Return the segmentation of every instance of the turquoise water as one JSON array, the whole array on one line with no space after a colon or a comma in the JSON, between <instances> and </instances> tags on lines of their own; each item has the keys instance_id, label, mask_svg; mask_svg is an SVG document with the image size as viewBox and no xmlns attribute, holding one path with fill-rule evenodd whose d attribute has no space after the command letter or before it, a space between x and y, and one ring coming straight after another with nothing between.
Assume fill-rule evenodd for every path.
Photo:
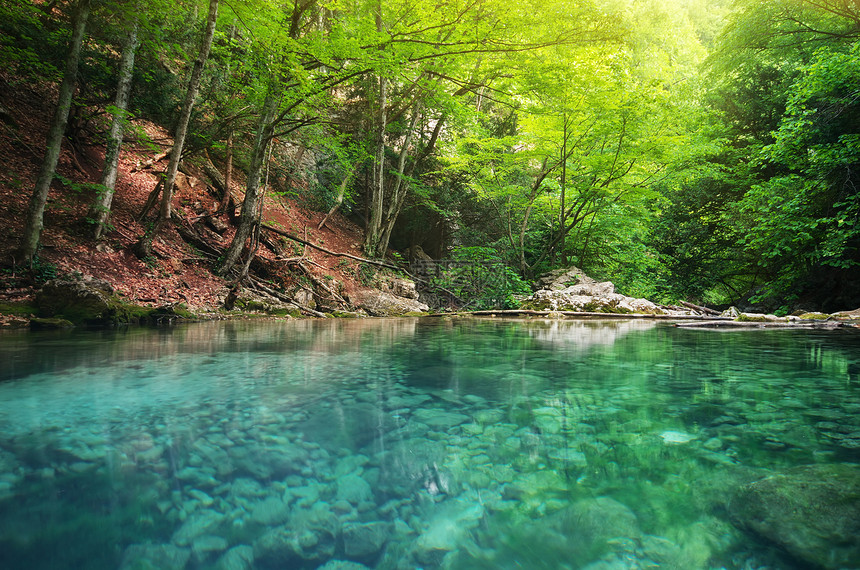
<instances>
[{"instance_id":1,"label":"turquoise water","mask_svg":"<svg viewBox=\"0 0 860 570\"><path fill-rule=\"evenodd\" d=\"M428 319L205 323L159 330L133 329L99 332L7 333L0 335L0 569L127 569L458 568L564 568L794 569L804 567L732 526L724 506L733 489L770 472L796 465L860 461L860 335L842 332L685 330L645 321L524 321Z\"/></svg>"}]
</instances>

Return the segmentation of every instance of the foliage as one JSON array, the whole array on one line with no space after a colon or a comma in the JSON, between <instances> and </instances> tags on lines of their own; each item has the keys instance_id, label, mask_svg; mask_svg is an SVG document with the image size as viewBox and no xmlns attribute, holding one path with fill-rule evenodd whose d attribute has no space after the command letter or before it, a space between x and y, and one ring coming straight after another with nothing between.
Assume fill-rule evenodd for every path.
<instances>
[{"instance_id":1,"label":"foliage","mask_svg":"<svg viewBox=\"0 0 860 570\"><path fill-rule=\"evenodd\" d=\"M530 294L530 289L527 283L504 263L495 250L485 247L459 247L454 250L450 261L441 263L435 267L435 272L431 274L428 285L431 291L438 291L449 296L449 300L457 307L473 310L496 309L510 309L520 306L515 296Z\"/></svg>"},{"instance_id":2,"label":"foliage","mask_svg":"<svg viewBox=\"0 0 860 570\"><path fill-rule=\"evenodd\" d=\"M185 155L225 159L229 142L236 169L246 171L248 213L266 196L253 186L256 180L322 211L338 206L366 226L368 255L386 257L389 244L404 250L416 245L451 257L439 283L474 307L512 306L526 279L570 263L632 295L722 303L761 299L786 308L815 288L819 274L841 284L860 271L860 204L857 175L860 158L860 16L852 3L834 0L740 0L720 9L707 0L466 1L384 0L369 2L237 0L221 7L216 38L190 126ZM109 106L126 29L139 18L142 42L135 68L129 116L152 120L172 129L197 51L205 2L97 1L81 67L75 129L103 128L99 116L116 112ZM73 2L60 2L49 12L37 1L12 0L0 6L0 63L16 81L58 81L64 57ZM497 269L500 285L491 284L489 266ZM66 191L94 189L69 182Z\"/></svg>"}]
</instances>

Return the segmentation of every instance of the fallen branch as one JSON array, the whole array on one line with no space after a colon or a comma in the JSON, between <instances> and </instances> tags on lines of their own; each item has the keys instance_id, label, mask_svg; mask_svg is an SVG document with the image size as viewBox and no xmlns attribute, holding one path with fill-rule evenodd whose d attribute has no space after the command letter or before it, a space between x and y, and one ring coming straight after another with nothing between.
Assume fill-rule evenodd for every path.
<instances>
[{"instance_id":1,"label":"fallen branch","mask_svg":"<svg viewBox=\"0 0 860 570\"><path fill-rule=\"evenodd\" d=\"M168 156L170 151L169 150L164 152L157 155L151 159L143 163L138 163L138 165L130 171L133 173L143 170L162 160Z\"/></svg>"},{"instance_id":2,"label":"fallen branch","mask_svg":"<svg viewBox=\"0 0 860 570\"><path fill-rule=\"evenodd\" d=\"M680 301L680 304L686 307L691 309L696 310L705 314L717 316L721 314L719 311L714 310L707 307L697 305L684 301Z\"/></svg>"},{"instance_id":3,"label":"fallen branch","mask_svg":"<svg viewBox=\"0 0 860 570\"><path fill-rule=\"evenodd\" d=\"M284 302L297 306L301 311L314 316L325 318L325 314L305 306L301 305L294 300L265 285L262 281L249 276L249 279L253 286L258 288L264 292Z\"/></svg>"},{"instance_id":4,"label":"fallen branch","mask_svg":"<svg viewBox=\"0 0 860 570\"><path fill-rule=\"evenodd\" d=\"M332 256L345 257L365 263L384 267L406 273L403 269L387 262L364 258L346 253L332 251L286 232L263 223L262 228L268 230L315 249Z\"/></svg>"}]
</instances>

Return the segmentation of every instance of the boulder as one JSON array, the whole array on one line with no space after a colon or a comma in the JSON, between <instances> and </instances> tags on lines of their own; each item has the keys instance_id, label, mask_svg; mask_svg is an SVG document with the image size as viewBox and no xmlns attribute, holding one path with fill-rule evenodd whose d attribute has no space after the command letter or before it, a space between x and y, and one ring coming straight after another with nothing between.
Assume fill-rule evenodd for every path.
<instances>
[{"instance_id":1,"label":"boulder","mask_svg":"<svg viewBox=\"0 0 860 570\"><path fill-rule=\"evenodd\" d=\"M343 538L344 554L350 559L370 562L378 557L387 539L389 531L389 523L377 521L368 523L350 523L343 526Z\"/></svg>"},{"instance_id":2,"label":"boulder","mask_svg":"<svg viewBox=\"0 0 860 570\"><path fill-rule=\"evenodd\" d=\"M132 544L125 549L119 568L123 570L183 570L190 558L191 553L189 549L167 544Z\"/></svg>"},{"instance_id":3,"label":"boulder","mask_svg":"<svg viewBox=\"0 0 860 570\"><path fill-rule=\"evenodd\" d=\"M568 537L568 545L572 554L579 560L594 560L625 540L639 540L642 534L637 517L627 506L608 496L580 500L554 515L559 529Z\"/></svg>"},{"instance_id":4,"label":"boulder","mask_svg":"<svg viewBox=\"0 0 860 570\"><path fill-rule=\"evenodd\" d=\"M88 276L81 275L54 279L46 282L36 295L35 302L39 319L63 319L75 325L96 326L110 326L119 324L140 323L148 320L157 321L160 309L155 310L130 304L122 300L108 282ZM173 315L178 315L174 310Z\"/></svg>"},{"instance_id":5,"label":"boulder","mask_svg":"<svg viewBox=\"0 0 860 570\"><path fill-rule=\"evenodd\" d=\"M537 283L539 288L532 296L522 301L521 307L525 309L557 311L592 312L630 314L665 314L664 310L648 300L628 297L615 292L614 284L610 282L599 282L586 275L576 266L549 272L538 279Z\"/></svg>"},{"instance_id":6,"label":"boulder","mask_svg":"<svg viewBox=\"0 0 860 570\"><path fill-rule=\"evenodd\" d=\"M369 314L375 316L400 316L412 313L422 313L429 310L429 306L413 298L402 297L389 292L366 288L356 290L351 295L349 300L358 308L363 309Z\"/></svg>"},{"instance_id":7,"label":"boulder","mask_svg":"<svg viewBox=\"0 0 860 570\"><path fill-rule=\"evenodd\" d=\"M115 297L113 287L105 281L86 276L78 278L59 278L48 281L37 294L35 299L39 317L48 318L61 317L76 324L106 324L116 318L118 301Z\"/></svg>"},{"instance_id":8,"label":"boulder","mask_svg":"<svg viewBox=\"0 0 860 570\"><path fill-rule=\"evenodd\" d=\"M253 544L253 551L254 567L263 570L281 570L285 568L306 569L313 569L328 561L334 553L334 536L330 534L321 535L310 529L293 530L285 526L279 526L271 529L259 537Z\"/></svg>"},{"instance_id":9,"label":"boulder","mask_svg":"<svg viewBox=\"0 0 860 570\"><path fill-rule=\"evenodd\" d=\"M828 569L855 568L860 560L860 466L845 464L823 464L797 467L764 478L741 487L729 501L728 510L733 523L740 528L749 531L774 543L809 566Z\"/></svg>"},{"instance_id":10,"label":"boulder","mask_svg":"<svg viewBox=\"0 0 860 570\"><path fill-rule=\"evenodd\" d=\"M561 290L540 290L536 292L522 304L523 308L538 310L588 312L631 314L664 314L663 310L655 304L645 299L632 298L615 293L597 294L581 294L584 289L580 286L575 285Z\"/></svg>"},{"instance_id":11,"label":"boulder","mask_svg":"<svg viewBox=\"0 0 860 570\"><path fill-rule=\"evenodd\" d=\"M585 295L596 295L611 294L615 293L614 285L610 282L598 282L585 274L583 271L575 267L569 267L552 271L541 276L537 282L539 289L553 290L558 291L571 288L578 294Z\"/></svg>"},{"instance_id":12,"label":"boulder","mask_svg":"<svg viewBox=\"0 0 860 570\"><path fill-rule=\"evenodd\" d=\"M253 548L248 545L239 545L230 549L220 557L215 565L215 570L253 570Z\"/></svg>"},{"instance_id":13,"label":"boulder","mask_svg":"<svg viewBox=\"0 0 860 570\"><path fill-rule=\"evenodd\" d=\"M407 279L397 278L391 278L388 283L389 292L399 297L402 297L408 299L418 299L419 295L417 291L415 282Z\"/></svg>"}]
</instances>

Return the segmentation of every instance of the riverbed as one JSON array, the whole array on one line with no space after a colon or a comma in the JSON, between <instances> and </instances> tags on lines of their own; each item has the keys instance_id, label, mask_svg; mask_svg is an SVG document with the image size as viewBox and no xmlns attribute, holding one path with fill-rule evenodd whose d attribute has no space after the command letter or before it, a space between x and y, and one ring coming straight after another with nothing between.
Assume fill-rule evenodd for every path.
<instances>
[{"instance_id":1,"label":"riverbed","mask_svg":"<svg viewBox=\"0 0 860 570\"><path fill-rule=\"evenodd\" d=\"M662 323L628 320L533 320L428 318L204 323L157 329L129 328L106 331L7 332L0 335L0 567L8 570L154 568L168 569L567 568L800 569L804 564L732 523L725 502L740 486L793 466L860 462L860 335L841 331L681 330Z\"/></svg>"}]
</instances>

